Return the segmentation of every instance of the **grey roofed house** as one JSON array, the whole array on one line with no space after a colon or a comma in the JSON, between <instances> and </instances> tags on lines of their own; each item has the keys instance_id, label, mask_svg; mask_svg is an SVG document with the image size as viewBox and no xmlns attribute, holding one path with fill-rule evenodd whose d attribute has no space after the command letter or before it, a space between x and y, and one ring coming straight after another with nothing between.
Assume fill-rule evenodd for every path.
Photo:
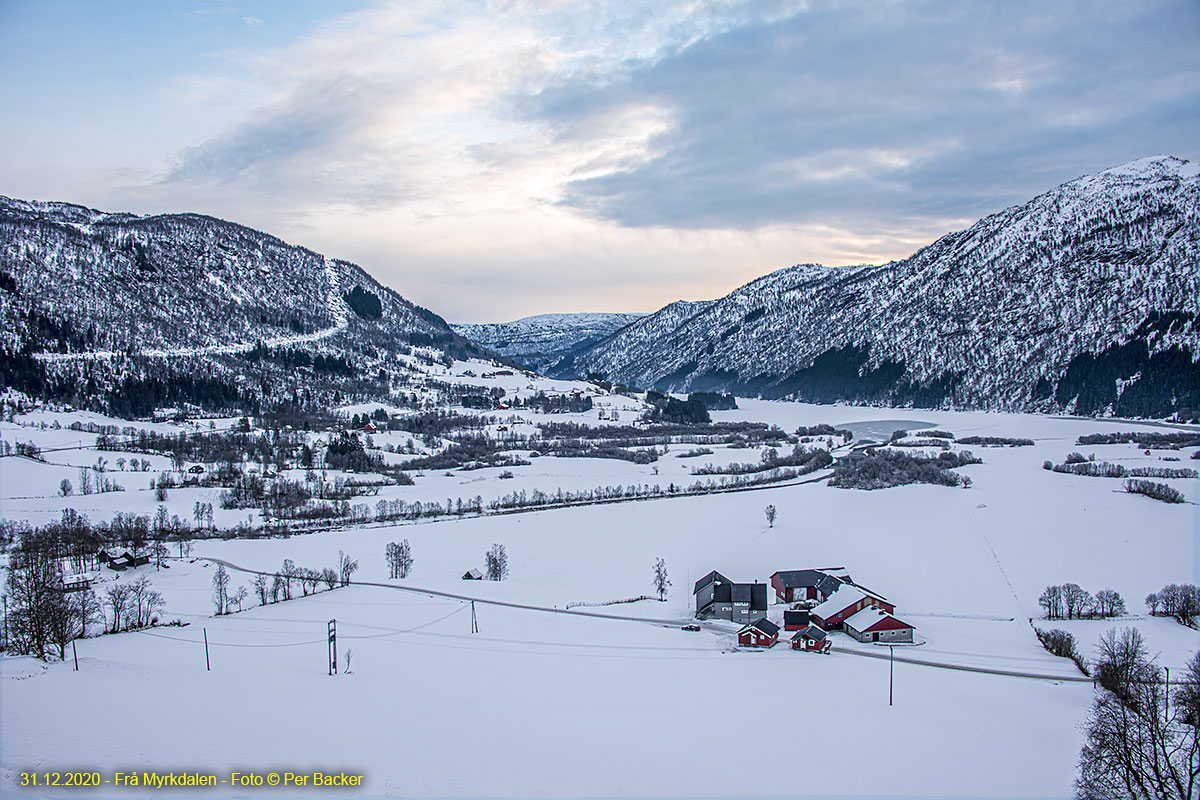
<instances>
[{"instance_id":1,"label":"grey roofed house","mask_svg":"<svg viewBox=\"0 0 1200 800\"><path fill-rule=\"evenodd\" d=\"M731 621L746 624L766 615L768 608L768 597L767 584L753 583L754 584L734 583L719 573L714 571L697 582L695 591L696 601L696 616L701 619L710 618L727 619Z\"/></svg>"},{"instance_id":2,"label":"grey roofed house","mask_svg":"<svg viewBox=\"0 0 1200 800\"><path fill-rule=\"evenodd\" d=\"M720 573L714 570L703 577L696 582L694 588L693 595L699 592L710 584L715 582L722 583L731 583L731 581Z\"/></svg>"}]
</instances>

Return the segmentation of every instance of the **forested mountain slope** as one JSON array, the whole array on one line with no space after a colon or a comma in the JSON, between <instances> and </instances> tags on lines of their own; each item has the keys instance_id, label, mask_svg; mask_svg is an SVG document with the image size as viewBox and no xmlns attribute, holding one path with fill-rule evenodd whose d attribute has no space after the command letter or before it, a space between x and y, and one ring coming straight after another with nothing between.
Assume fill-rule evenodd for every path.
<instances>
[{"instance_id":1,"label":"forested mountain slope","mask_svg":"<svg viewBox=\"0 0 1200 800\"><path fill-rule=\"evenodd\" d=\"M1083 177L942 238L906 259L879 266L829 268L805 264L771 273L715 301L683 307L676 303L640 320L575 357L562 371L580 374L599 372L611 380L675 390L726 390L745 395L827 402L839 401L1150 416L1166 416L1180 410L1191 419L1200 407L1200 375L1195 360L1200 346L1200 172L1195 164L1171 157L1153 157Z\"/></svg>"},{"instance_id":2,"label":"forested mountain slope","mask_svg":"<svg viewBox=\"0 0 1200 800\"><path fill-rule=\"evenodd\" d=\"M438 317L379 284L357 265L324 256L239 225L196 214L145 216L102 212L63 203L29 202L0 197L0 350L3 384L31 394L102 407L123 384L151 379L177 384L179 401L220 404L233 397L279 400L281 387L263 381L263 365L271 361L278 367L267 371L296 385L303 374L322 375L316 384L374 381L398 347L422 346L459 352L479 352ZM212 383L208 390L196 388L197 383Z\"/></svg>"}]
</instances>

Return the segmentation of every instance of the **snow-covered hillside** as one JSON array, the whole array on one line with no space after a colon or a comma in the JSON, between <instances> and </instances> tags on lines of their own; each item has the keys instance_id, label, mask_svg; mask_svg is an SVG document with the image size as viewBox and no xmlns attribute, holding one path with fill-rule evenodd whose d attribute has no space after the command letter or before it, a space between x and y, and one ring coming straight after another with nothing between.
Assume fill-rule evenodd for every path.
<instances>
[{"instance_id":1,"label":"snow-covered hillside","mask_svg":"<svg viewBox=\"0 0 1200 800\"><path fill-rule=\"evenodd\" d=\"M0 386L78 405L111 404L111 393L122 391L129 381L158 381L172 389L154 402L172 402L171 393L201 405L214 397L246 407L247 392L269 401L302 399L294 384L300 367L340 380L339 392L357 394L365 381L383 383L379 369L396 370L387 360L403 346L430 346L462 355L482 352L455 334L439 316L411 303L352 263L324 256L239 225L195 214L148 216L106 213L63 203L37 203L0 198ZM267 379L261 364L273 360L288 368L273 371L287 389Z\"/></svg>"},{"instance_id":2,"label":"snow-covered hillside","mask_svg":"<svg viewBox=\"0 0 1200 800\"><path fill-rule=\"evenodd\" d=\"M1195 164L1168 156L1140 160L1067 183L1028 202L985 218L967 230L950 234L905 260L884 265L837 268L803 265L774 272L714 302L682 307L677 303L638 321L576 357L563 371L578 374L599 372L618 382L683 390L725 389L749 396L966 407L1164 416L1181 409L1193 417L1200 404L1196 358L1200 351L1200 173Z\"/></svg>"},{"instance_id":3,"label":"snow-covered hillside","mask_svg":"<svg viewBox=\"0 0 1200 800\"><path fill-rule=\"evenodd\" d=\"M576 314L548 314L529 317L506 323L464 324L452 324L451 328L464 337L531 369L540 370L553 366L561 360L597 343L645 315L638 314L601 313L580 313Z\"/></svg>"}]
</instances>

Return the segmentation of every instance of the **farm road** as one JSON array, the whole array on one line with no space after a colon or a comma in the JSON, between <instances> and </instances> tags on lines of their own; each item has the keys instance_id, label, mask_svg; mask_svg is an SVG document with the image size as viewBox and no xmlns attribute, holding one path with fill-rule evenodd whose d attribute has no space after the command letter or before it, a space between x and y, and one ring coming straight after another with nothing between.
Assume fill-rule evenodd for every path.
<instances>
[{"instance_id":1,"label":"farm road","mask_svg":"<svg viewBox=\"0 0 1200 800\"><path fill-rule=\"evenodd\" d=\"M532 605L478 597L410 586L368 581L351 581L352 585L374 587L523 610L670 626L677 626L696 622L690 619L665 619L607 614L589 611ZM934 668L1020 678L1072 683L1092 683L1092 679L1085 676L1055 675L942 662L900 655L893 657L896 662ZM206 557L196 559L223 565L232 570L249 574L273 577L279 573L249 569L220 558ZM888 659L892 655L881 652L877 653L850 648L834 647L833 652L875 659ZM718 626L704 624L712 630L723 630Z\"/></svg>"}]
</instances>

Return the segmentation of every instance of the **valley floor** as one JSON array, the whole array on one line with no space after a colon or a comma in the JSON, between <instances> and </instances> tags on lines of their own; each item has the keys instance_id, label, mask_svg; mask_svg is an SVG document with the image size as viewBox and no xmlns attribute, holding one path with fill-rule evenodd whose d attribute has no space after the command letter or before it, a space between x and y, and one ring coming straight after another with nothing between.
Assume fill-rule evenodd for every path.
<instances>
[{"instance_id":1,"label":"valley floor","mask_svg":"<svg viewBox=\"0 0 1200 800\"><path fill-rule=\"evenodd\" d=\"M187 624L78 641L79 665L0 658L0 792L33 797L17 785L22 770L199 771L227 778L230 771L346 772L365 776L357 795L432 798L674 797L1057 798L1070 796L1092 687L1072 664L1041 649L1031 625L1071 630L1087 656L1106 629L1130 624L1142 630L1159 664L1177 670L1200 646L1197 632L1146 613L1141 598L1167 584L1200 579L1200 530L1195 481L1171 480L1190 502L1173 506L1119 491L1122 481L1051 473L1040 467L1076 449L1132 466L1161 464L1128 444L1079 448L1078 435L1115 429L1093 420L738 401L743 407L713 417L798 425L920 421L958 434L1032 438L1033 448L971 448L985 463L962 468L973 487L909 486L871 492L841 490L817 483L753 491L392 526L377 525L283 539L199 541L190 558L139 568L167 598L166 618ZM678 628L692 613L691 583L714 568L736 581L766 581L775 570L844 565L857 581L887 596L925 644L896 649L893 705L889 705L889 662L850 651L888 652L835 633L831 655L737 649L733 626L708 624L698 633ZM340 550L360 560L355 579L549 608L651 595L654 559L664 558L673 584L667 599L578 609L656 621L617 620L529 610L359 584L213 618L211 557L254 570L276 571L284 559L315 569L335 564ZM652 466L588 459L540 459L503 482L491 470L420 477L406 498L482 493L485 500L517 488L664 482L696 461L664 457ZM63 507L87 500L97 511L154 509L145 489L87 498L54 498L55 473L34 481L8 457L0 465L5 517L52 520ZM1104 621L1039 621L1038 596L1047 585L1069 582L1121 592L1131 615ZM504 582L462 581L494 542L506 545L512 576ZM410 541L416 566L408 580L389 580L383 547L402 538ZM352 653L350 671L328 676L326 625L336 618L339 657ZM904 657L951 665L1058 676L1059 681L960 671L903 662ZM206 796L290 796L306 790L237 789L223 784ZM186 516L203 490L172 490L171 511ZM170 793L105 785L97 796L144 797ZM232 586L250 585L251 575L232 570ZM768 502L779 509L773 528L763 518ZM107 572L105 582L135 578Z\"/></svg>"}]
</instances>

